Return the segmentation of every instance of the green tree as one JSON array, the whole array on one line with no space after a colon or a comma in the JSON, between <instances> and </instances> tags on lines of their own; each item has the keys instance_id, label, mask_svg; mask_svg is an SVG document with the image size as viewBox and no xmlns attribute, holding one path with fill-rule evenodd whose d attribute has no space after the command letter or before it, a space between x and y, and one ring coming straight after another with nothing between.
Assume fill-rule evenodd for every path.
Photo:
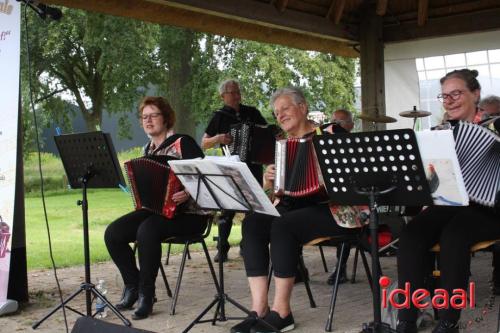
<instances>
[{"instance_id":1,"label":"green tree","mask_svg":"<svg viewBox=\"0 0 500 333\"><path fill-rule=\"evenodd\" d=\"M152 66L150 59L155 47L151 35L152 25L134 20L92 13L71 9L63 9L63 20L56 22L41 21L30 12L29 30L31 69L34 98L37 109L42 110L47 119L67 126L72 116L68 109L68 105L63 101L63 97L68 98L76 105L84 120L89 131L94 130L100 126L104 111L111 113L123 113L121 122L125 123L131 108L143 92L139 87L146 87ZM28 80L26 49L23 47L22 60L22 84L26 88ZM23 100L28 101L25 89L23 89ZM27 31L23 31L25 37Z\"/></svg>"},{"instance_id":2,"label":"green tree","mask_svg":"<svg viewBox=\"0 0 500 333\"><path fill-rule=\"evenodd\" d=\"M292 85L301 87L306 95L311 111L322 111L329 115L337 108L342 107L353 108L355 94L354 90L355 70L355 63L353 59L338 57L334 55L295 49L282 46L260 43L251 41L233 40L222 52L227 53L225 56L228 61L225 76L238 78L243 89L245 103L258 106L270 119L269 97L278 88Z\"/></svg>"}]
</instances>

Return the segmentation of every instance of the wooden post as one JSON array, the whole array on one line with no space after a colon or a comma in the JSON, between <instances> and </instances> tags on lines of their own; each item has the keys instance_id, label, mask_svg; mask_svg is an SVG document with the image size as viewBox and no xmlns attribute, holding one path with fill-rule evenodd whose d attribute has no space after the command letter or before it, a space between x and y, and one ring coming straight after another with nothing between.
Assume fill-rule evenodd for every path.
<instances>
[{"instance_id":1,"label":"wooden post","mask_svg":"<svg viewBox=\"0 0 500 333\"><path fill-rule=\"evenodd\" d=\"M377 15L375 5L368 5L361 16L360 29L360 58L361 80L361 89L362 113L374 116L381 115L385 115L385 98L384 75L383 24L383 17ZM385 124L377 123L375 129L372 122L363 121L362 128L364 131L377 129L381 130L385 129Z\"/></svg>"}]
</instances>

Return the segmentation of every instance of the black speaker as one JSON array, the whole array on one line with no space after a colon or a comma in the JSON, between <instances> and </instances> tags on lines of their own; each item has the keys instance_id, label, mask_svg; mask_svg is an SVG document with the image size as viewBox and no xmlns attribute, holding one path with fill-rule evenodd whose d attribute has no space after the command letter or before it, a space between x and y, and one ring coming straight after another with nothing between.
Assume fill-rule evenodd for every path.
<instances>
[{"instance_id":1,"label":"black speaker","mask_svg":"<svg viewBox=\"0 0 500 333\"><path fill-rule=\"evenodd\" d=\"M71 333L155 333L153 332L134 328L121 325L113 324L89 317L83 316L78 319L73 327Z\"/></svg>"}]
</instances>

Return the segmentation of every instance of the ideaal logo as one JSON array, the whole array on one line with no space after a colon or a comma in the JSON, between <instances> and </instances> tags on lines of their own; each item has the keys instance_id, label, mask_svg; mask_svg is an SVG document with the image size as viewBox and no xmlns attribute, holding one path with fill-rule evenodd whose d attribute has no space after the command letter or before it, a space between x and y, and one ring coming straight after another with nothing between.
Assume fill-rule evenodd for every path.
<instances>
[{"instance_id":1,"label":"ideaal logo","mask_svg":"<svg viewBox=\"0 0 500 333\"><path fill-rule=\"evenodd\" d=\"M4 13L8 15L10 15L11 14L13 10L13 7L10 3L9 5L9 0L5 0L2 2L0 2L0 13Z\"/></svg>"},{"instance_id":2,"label":"ideaal logo","mask_svg":"<svg viewBox=\"0 0 500 333\"><path fill-rule=\"evenodd\" d=\"M434 289L434 293L430 301L426 301L431 295L429 291L421 288L414 291L410 295L410 283L406 281L404 289L396 288L388 293L387 289L391 283L391 279L383 275L379 280L379 284L382 289L382 307L387 308L389 304L396 309L410 308L410 301L415 308L422 309L426 308L432 304L432 307L436 309L446 309L450 307L456 309L475 308L475 282L469 282L469 295L467 295L467 291L462 289L454 289L451 296L445 289ZM467 298L469 298L469 302L467 302Z\"/></svg>"}]
</instances>

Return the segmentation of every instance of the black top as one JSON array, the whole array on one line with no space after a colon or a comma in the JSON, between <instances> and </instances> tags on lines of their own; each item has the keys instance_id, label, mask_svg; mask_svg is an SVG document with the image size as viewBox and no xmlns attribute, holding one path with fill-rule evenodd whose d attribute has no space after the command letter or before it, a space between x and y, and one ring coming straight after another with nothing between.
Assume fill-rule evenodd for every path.
<instances>
[{"instance_id":1,"label":"black top","mask_svg":"<svg viewBox=\"0 0 500 333\"><path fill-rule=\"evenodd\" d=\"M250 122L261 125L267 125L267 123L259 111L259 110L254 107L244 105L240 103L240 111L238 112L234 109L226 105L221 109L215 112L207 127L205 132L208 136L212 137L218 134L224 133L228 133L230 130L230 125L243 122Z\"/></svg>"},{"instance_id":2,"label":"black top","mask_svg":"<svg viewBox=\"0 0 500 333\"><path fill-rule=\"evenodd\" d=\"M205 132L208 136L212 137L218 134L230 132L230 125L245 122L251 122L260 125L267 125L266 121L261 114L259 110L254 107L240 104L240 111L238 112L234 109L226 105L221 109L215 112L207 127ZM257 164L247 163L250 170L259 183L262 183L263 173L262 166Z\"/></svg>"}]
</instances>

